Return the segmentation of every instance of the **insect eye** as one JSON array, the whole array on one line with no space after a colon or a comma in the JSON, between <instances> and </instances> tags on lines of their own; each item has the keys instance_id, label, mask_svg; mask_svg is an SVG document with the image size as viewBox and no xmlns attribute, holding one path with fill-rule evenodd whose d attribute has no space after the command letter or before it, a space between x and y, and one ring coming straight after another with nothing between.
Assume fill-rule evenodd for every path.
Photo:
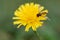
<instances>
[{"instance_id":1,"label":"insect eye","mask_svg":"<svg viewBox=\"0 0 60 40\"><path fill-rule=\"evenodd\" d=\"M37 17L41 16L40 12L39 14L38 12Z\"/></svg>"}]
</instances>

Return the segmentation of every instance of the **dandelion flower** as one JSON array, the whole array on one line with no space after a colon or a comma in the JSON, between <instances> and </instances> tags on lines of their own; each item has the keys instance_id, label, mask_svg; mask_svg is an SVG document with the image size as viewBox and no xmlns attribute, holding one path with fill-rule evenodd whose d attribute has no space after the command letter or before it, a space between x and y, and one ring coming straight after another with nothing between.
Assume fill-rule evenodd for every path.
<instances>
[{"instance_id":1,"label":"dandelion flower","mask_svg":"<svg viewBox=\"0 0 60 40\"><path fill-rule=\"evenodd\" d=\"M26 3L23 5L19 6L19 7L14 13L15 16L13 18L15 21L13 23L15 26L17 24L18 25L17 28L21 27L21 25L25 26L25 31L29 31L29 30L31 27L33 31L34 31L38 30L36 29L42 26L43 24L42 20L46 20L47 18L46 14L48 13L48 10L44 10L44 7L38 4L30 3Z\"/></svg>"}]
</instances>

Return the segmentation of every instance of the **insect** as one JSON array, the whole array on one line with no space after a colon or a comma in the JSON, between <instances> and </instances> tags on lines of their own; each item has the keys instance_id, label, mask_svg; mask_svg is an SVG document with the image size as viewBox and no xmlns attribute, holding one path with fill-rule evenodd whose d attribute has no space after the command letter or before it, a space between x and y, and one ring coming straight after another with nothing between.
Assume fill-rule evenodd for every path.
<instances>
[{"instance_id":1,"label":"insect","mask_svg":"<svg viewBox=\"0 0 60 40\"><path fill-rule=\"evenodd\" d=\"M42 15L45 15L47 13L45 12L41 12L43 13L38 13L37 16L38 17Z\"/></svg>"}]
</instances>

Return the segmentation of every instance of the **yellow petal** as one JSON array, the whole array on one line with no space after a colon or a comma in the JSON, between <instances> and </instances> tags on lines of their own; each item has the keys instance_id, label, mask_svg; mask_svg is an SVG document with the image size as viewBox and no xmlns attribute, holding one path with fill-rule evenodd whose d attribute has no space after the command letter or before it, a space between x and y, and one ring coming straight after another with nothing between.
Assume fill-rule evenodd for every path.
<instances>
[{"instance_id":1,"label":"yellow petal","mask_svg":"<svg viewBox=\"0 0 60 40\"><path fill-rule=\"evenodd\" d=\"M44 22L36 21L35 24L36 28L41 27L43 23Z\"/></svg>"},{"instance_id":2,"label":"yellow petal","mask_svg":"<svg viewBox=\"0 0 60 40\"><path fill-rule=\"evenodd\" d=\"M40 5L39 4L35 4L35 7L39 8Z\"/></svg>"},{"instance_id":3,"label":"yellow petal","mask_svg":"<svg viewBox=\"0 0 60 40\"><path fill-rule=\"evenodd\" d=\"M11 19L21 19L18 17L14 17Z\"/></svg>"},{"instance_id":4,"label":"yellow petal","mask_svg":"<svg viewBox=\"0 0 60 40\"><path fill-rule=\"evenodd\" d=\"M18 8L20 9L21 7L22 10L25 9L24 5L22 5Z\"/></svg>"},{"instance_id":5,"label":"yellow petal","mask_svg":"<svg viewBox=\"0 0 60 40\"><path fill-rule=\"evenodd\" d=\"M42 5L39 9L40 13L44 8Z\"/></svg>"},{"instance_id":6,"label":"yellow petal","mask_svg":"<svg viewBox=\"0 0 60 40\"><path fill-rule=\"evenodd\" d=\"M43 23L44 22L39 22L38 26L39 25L41 27Z\"/></svg>"},{"instance_id":7,"label":"yellow petal","mask_svg":"<svg viewBox=\"0 0 60 40\"><path fill-rule=\"evenodd\" d=\"M17 9L14 14L14 15L19 17L21 14L22 16L21 11L20 13Z\"/></svg>"},{"instance_id":8,"label":"yellow petal","mask_svg":"<svg viewBox=\"0 0 60 40\"><path fill-rule=\"evenodd\" d=\"M27 23L23 21L22 20L22 24L25 26Z\"/></svg>"},{"instance_id":9,"label":"yellow petal","mask_svg":"<svg viewBox=\"0 0 60 40\"><path fill-rule=\"evenodd\" d=\"M43 12L48 13L48 10L45 10L40 13L45 13Z\"/></svg>"},{"instance_id":10,"label":"yellow petal","mask_svg":"<svg viewBox=\"0 0 60 40\"><path fill-rule=\"evenodd\" d=\"M41 16L40 15L39 20L46 20L47 18L43 16Z\"/></svg>"},{"instance_id":11,"label":"yellow petal","mask_svg":"<svg viewBox=\"0 0 60 40\"><path fill-rule=\"evenodd\" d=\"M30 3L31 6L35 4L34 3Z\"/></svg>"},{"instance_id":12,"label":"yellow petal","mask_svg":"<svg viewBox=\"0 0 60 40\"><path fill-rule=\"evenodd\" d=\"M32 26L33 31L36 31L36 26Z\"/></svg>"},{"instance_id":13,"label":"yellow petal","mask_svg":"<svg viewBox=\"0 0 60 40\"><path fill-rule=\"evenodd\" d=\"M35 32L36 31L36 27L35 24L32 24L32 28Z\"/></svg>"},{"instance_id":14,"label":"yellow petal","mask_svg":"<svg viewBox=\"0 0 60 40\"><path fill-rule=\"evenodd\" d=\"M29 6L29 3L26 3L25 6Z\"/></svg>"},{"instance_id":15,"label":"yellow petal","mask_svg":"<svg viewBox=\"0 0 60 40\"><path fill-rule=\"evenodd\" d=\"M22 22L20 21L14 21L13 24L20 24Z\"/></svg>"},{"instance_id":16,"label":"yellow petal","mask_svg":"<svg viewBox=\"0 0 60 40\"><path fill-rule=\"evenodd\" d=\"M30 27L32 26L29 24L28 24L25 29L25 31L27 31L28 32Z\"/></svg>"},{"instance_id":17,"label":"yellow petal","mask_svg":"<svg viewBox=\"0 0 60 40\"><path fill-rule=\"evenodd\" d=\"M23 24L20 24L16 27L18 28Z\"/></svg>"}]
</instances>

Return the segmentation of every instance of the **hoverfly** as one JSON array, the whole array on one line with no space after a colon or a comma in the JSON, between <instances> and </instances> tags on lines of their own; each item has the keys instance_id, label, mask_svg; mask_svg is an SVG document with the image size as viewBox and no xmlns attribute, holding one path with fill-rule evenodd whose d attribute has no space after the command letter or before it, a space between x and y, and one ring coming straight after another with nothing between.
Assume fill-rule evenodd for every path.
<instances>
[{"instance_id":1,"label":"hoverfly","mask_svg":"<svg viewBox=\"0 0 60 40\"><path fill-rule=\"evenodd\" d=\"M38 17L46 14L46 12L41 12L43 13L38 13L37 16Z\"/></svg>"}]
</instances>

